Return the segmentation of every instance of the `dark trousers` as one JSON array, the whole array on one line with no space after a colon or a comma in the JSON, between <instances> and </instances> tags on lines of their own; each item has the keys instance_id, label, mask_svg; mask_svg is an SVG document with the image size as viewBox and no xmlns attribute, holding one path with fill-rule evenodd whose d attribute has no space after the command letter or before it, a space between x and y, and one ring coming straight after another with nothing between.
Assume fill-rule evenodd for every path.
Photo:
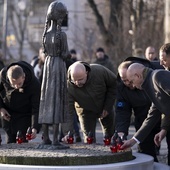
<instances>
[{"instance_id":1,"label":"dark trousers","mask_svg":"<svg viewBox=\"0 0 170 170\"><path fill-rule=\"evenodd\" d=\"M153 156L155 162L158 162L157 155L156 157L156 152L154 140L154 136L159 132L160 132L160 122L161 124L160 120L155 126L148 136L147 136L143 142L139 144L139 148L138 148L140 153L148 154L149 155Z\"/></svg>"},{"instance_id":2,"label":"dark trousers","mask_svg":"<svg viewBox=\"0 0 170 170\"><path fill-rule=\"evenodd\" d=\"M85 144L87 141L86 142L89 132L91 132L92 133L94 138L94 142L96 141L96 137L95 133L96 127L96 122L98 118L97 119L98 115L97 114L89 111L83 110L83 112L78 114L79 119L80 123L80 126L83 133L84 139ZM106 134L110 136L111 137L113 135L114 131L114 118L112 110L110 113L109 111L109 115L102 119L99 119L100 123L101 124L104 135L106 135Z\"/></svg>"},{"instance_id":3,"label":"dark trousers","mask_svg":"<svg viewBox=\"0 0 170 170\"><path fill-rule=\"evenodd\" d=\"M73 118L73 127L74 129L73 130L75 137L80 137L80 132L78 116L77 115L75 111ZM67 131L71 129L65 129L66 127L65 123L61 123L63 124L60 124L59 134L59 138L60 142L61 140L66 134L64 134L69 132ZM68 125L68 121L66 124Z\"/></svg>"},{"instance_id":4,"label":"dark trousers","mask_svg":"<svg viewBox=\"0 0 170 170\"><path fill-rule=\"evenodd\" d=\"M153 130L146 138L143 142L139 144L138 151L141 153L147 154L153 156L154 160L154 162L158 162L158 160L156 154L155 147L154 138L155 134Z\"/></svg>"},{"instance_id":5,"label":"dark trousers","mask_svg":"<svg viewBox=\"0 0 170 170\"><path fill-rule=\"evenodd\" d=\"M154 140L155 133L156 134L160 131L161 117L160 115L160 120L155 126L148 136L147 136L143 142L139 144L138 149L139 152L142 153L147 154L151 156L153 156L155 162L158 162L158 158L157 160L155 145ZM135 117L135 127L136 131L140 128L142 124L146 117L145 115L136 114Z\"/></svg>"},{"instance_id":6,"label":"dark trousers","mask_svg":"<svg viewBox=\"0 0 170 170\"><path fill-rule=\"evenodd\" d=\"M9 122L5 120L2 117L2 127L5 131L7 136L7 143L16 143L16 136L18 131L20 130L22 133L23 137L23 141L26 142L25 136L28 128L29 127L31 126L31 115L29 116L16 115L15 117L13 116L11 116L11 120Z\"/></svg>"},{"instance_id":7,"label":"dark trousers","mask_svg":"<svg viewBox=\"0 0 170 170\"><path fill-rule=\"evenodd\" d=\"M75 111L74 116L74 120L73 124L74 128L74 133L76 137L80 137L79 125L78 124L78 117Z\"/></svg>"}]
</instances>

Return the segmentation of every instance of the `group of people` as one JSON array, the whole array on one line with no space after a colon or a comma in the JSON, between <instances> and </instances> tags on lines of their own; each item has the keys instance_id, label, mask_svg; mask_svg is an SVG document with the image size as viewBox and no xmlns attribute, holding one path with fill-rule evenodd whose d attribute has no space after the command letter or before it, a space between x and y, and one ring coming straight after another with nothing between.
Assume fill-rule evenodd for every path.
<instances>
[{"instance_id":1,"label":"group of people","mask_svg":"<svg viewBox=\"0 0 170 170\"><path fill-rule=\"evenodd\" d=\"M95 133L96 127L96 120L98 119L103 130L103 134L111 138L116 130L120 136L128 136L128 131L130 124L132 112L135 117L135 126L136 132L131 139L124 141L122 149L132 147L135 143L139 143L139 152L148 154L154 157L154 161L158 161L156 155L155 148L155 144L159 146L163 138L167 135L168 152L170 148L169 142L170 142L168 133L170 126L169 122L170 118L168 104L169 106L169 90L170 86L168 81L170 76L170 42L162 46L159 51L159 61L154 55L156 50L152 47L148 47L145 54L150 57L145 59L134 57L129 57L118 66L118 76L115 75L115 70L109 58L105 53L103 48L98 48L96 52L96 60L91 64L77 60L75 56L76 50L69 51L75 55L71 60L65 60L67 76L67 80L63 78L63 81L67 81L67 94L65 100L65 107L68 103L68 109L69 121L64 125L65 121L61 121L61 130L64 137L69 130L74 132L77 140L76 142L81 142L81 137L77 123L79 121L85 144L89 133L93 134L94 142L96 141ZM54 138L53 142L49 139L47 126L51 125L51 122L43 123L43 114L45 114L45 119L48 120L48 112L52 112L50 105L44 113L39 114L43 106L42 93L42 86L51 90L47 82L42 78L38 80L36 73L36 63L33 68L30 64L23 61L19 61L3 68L0 74L0 109L2 121L2 126L7 134L7 143L15 143L17 131L22 129L24 135L29 127L32 127L32 140L36 137L39 123L43 124L43 132L47 133L43 145L58 145L58 141ZM43 65L50 62L43 52ZM43 67L45 74L47 75L52 66L47 69ZM50 92L48 106L50 102L54 105L53 101L55 97L51 99ZM59 135L59 130L57 125L54 129ZM168 153L168 163L170 166L170 157ZM25 136L23 135L25 143L27 142ZM37 62L37 65L41 63L42 62Z\"/></svg>"},{"instance_id":2,"label":"group of people","mask_svg":"<svg viewBox=\"0 0 170 170\"><path fill-rule=\"evenodd\" d=\"M41 74L43 67L39 67L41 62L41 66L44 60L45 55L42 50L42 48L40 48L38 57L35 57L31 65L23 61L17 62L3 68L0 75L1 79L1 101L0 103L1 107L2 126L7 134L7 143L12 143L16 142L16 135L18 130L22 130L23 135L25 143L26 141L25 135L28 127L32 127L32 140L36 137L37 130L39 130L38 122L39 108L40 107L39 103L41 91L41 87L42 79L43 75ZM75 88L80 87L86 84L87 78L91 77L91 81L93 82L95 77L98 72L106 72L102 74L104 79L103 81L99 76L94 85L94 95L85 92L87 98L87 103L85 103L85 107L82 113L79 105L79 111L74 108L74 103L71 102L71 111L74 116L74 131L76 138L76 142L81 142L81 137L77 123L80 121L81 128L85 136L87 136L89 132L93 133L95 138L95 133L96 119L101 117L101 123L103 127L107 134L111 137L114 130L113 122L113 105L116 94L116 76L112 72L107 70L106 68L99 65L95 65L91 66L89 64L81 62L76 62L76 51L71 49L70 53L73 57L65 62L68 67L72 65L68 72L71 75L67 75L72 79L68 79L68 87ZM82 73L82 75L87 77L83 80L79 80L79 74ZM83 114L90 113L90 112L95 114L88 114L88 116L93 116L90 118L84 118ZM94 102L98 96L98 94L101 101L94 104ZM104 51L101 47L96 52L102 52L104 57ZM104 107L103 106L105 97L107 101ZM89 127L89 120L92 120L91 127ZM89 85L89 91L91 91L91 82ZM81 97L81 93L82 88L79 88ZM105 60L109 63L108 58L103 60ZM72 94L77 96L77 92ZM86 101L85 99L80 99L78 100ZM105 93L109 93L107 95L108 97L105 96ZM103 89L103 85L105 85L105 89ZM88 97L92 97L91 101ZM97 91L96 86L99 86ZM69 97L69 104L71 100ZM79 116L77 119L77 113ZM106 115L108 117L105 119Z\"/></svg>"},{"instance_id":3,"label":"group of people","mask_svg":"<svg viewBox=\"0 0 170 170\"><path fill-rule=\"evenodd\" d=\"M141 144L150 137L154 141L157 146L159 146L162 140L165 136L167 137L168 155L168 165L170 165L170 153L169 148L170 150L169 130L169 112L168 114L169 108L168 109L169 101L169 78L170 74L168 70L170 63L170 42L162 46L159 51L159 59L160 65L166 69L151 66L143 62L139 61L131 62L130 64L125 61L119 66L119 70L124 70L125 76L122 81L128 85L133 87L141 92L143 91L145 95L150 99L151 105L148 111L147 117L132 138L124 142L122 149L126 148L131 147L136 143ZM162 117L160 132L151 137L152 132L155 128L161 119ZM151 147L149 141L146 145L150 146L147 151L151 151ZM143 100L140 105L144 104ZM154 60L153 64L157 63ZM117 105L120 106L119 102ZM144 106L143 109L144 111ZM156 161L156 156L155 159Z\"/></svg>"}]
</instances>

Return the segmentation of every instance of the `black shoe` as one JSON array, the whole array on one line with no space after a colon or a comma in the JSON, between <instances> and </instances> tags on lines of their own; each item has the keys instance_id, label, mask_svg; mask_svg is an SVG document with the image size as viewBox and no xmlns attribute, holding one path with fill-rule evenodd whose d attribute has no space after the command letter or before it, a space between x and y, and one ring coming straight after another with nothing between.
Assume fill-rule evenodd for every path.
<instances>
[{"instance_id":1,"label":"black shoe","mask_svg":"<svg viewBox=\"0 0 170 170\"><path fill-rule=\"evenodd\" d=\"M76 142L81 142L82 141L80 136L78 136L75 138Z\"/></svg>"}]
</instances>

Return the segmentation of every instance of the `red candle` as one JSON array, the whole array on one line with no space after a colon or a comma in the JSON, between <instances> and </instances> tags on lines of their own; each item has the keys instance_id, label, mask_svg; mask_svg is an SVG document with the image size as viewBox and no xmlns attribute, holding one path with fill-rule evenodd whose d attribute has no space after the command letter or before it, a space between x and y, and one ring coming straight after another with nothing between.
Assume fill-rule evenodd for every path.
<instances>
[{"instance_id":1,"label":"red candle","mask_svg":"<svg viewBox=\"0 0 170 170\"><path fill-rule=\"evenodd\" d=\"M111 139L109 138L105 138L103 139L105 146L107 145L110 145L111 141Z\"/></svg>"},{"instance_id":2,"label":"red candle","mask_svg":"<svg viewBox=\"0 0 170 170\"><path fill-rule=\"evenodd\" d=\"M110 148L112 153L117 153L117 142L114 137L113 139L112 137L112 143Z\"/></svg>"},{"instance_id":3,"label":"red candle","mask_svg":"<svg viewBox=\"0 0 170 170\"><path fill-rule=\"evenodd\" d=\"M69 144L73 144L74 138L72 137L68 137L67 140L68 145Z\"/></svg>"},{"instance_id":4,"label":"red candle","mask_svg":"<svg viewBox=\"0 0 170 170\"><path fill-rule=\"evenodd\" d=\"M121 137L118 137L117 144L117 150L122 150L121 147L123 144Z\"/></svg>"},{"instance_id":5,"label":"red candle","mask_svg":"<svg viewBox=\"0 0 170 170\"><path fill-rule=\"evenodd\" d=\"M87 139L86 139L88 144L92 144L94 140L94 137L92 132L89 132L88 135Z\"/></svg>"},{"instance_id":6,"label":"red candle","mask_svg":"<svg viewBox=\"0 0 170 170\"><path fill-rule=\"evenodd\" d=\"M29 127L27 130L26 136L26 140L31 140L32 139L31 135L32 133L32 129Z\"/></svg>"},{"instance_id":7,"label":"red candle","mask_svg":"<svg viewBox=\"0 0 170 170\"><path fill-rule=\"evenodd\" d=\"M121 148L122 144L117 144L117 150L123 150Z\"/></svg>"},{"instance_id":8,"label":"red candle","mask_svg":"<svg viewBox=\"0 0 170 170\"><path fill-rule=\"evenodd\" d=\"M117 146L116 145L112 145L110 148L112 153L117 153Z\"/></svg>"},{"instance_id":9,"label":"red candle","mask_svg":"<svg viewBox=\"0 0 170 170\"><path fill-rule=\"evenodd\" d=\"M24 143L23 142L23 138L19 138L19 137L16 139L18 144Z\"/></svg>"},{"instance_id":10,"label":"red candle","mask_svg":"<svg viewBox=\"0 0 170 170\"><path fill-rule=\"evenodd\" d=\"M18 131L17 134L16 138L16 142L19 144L23 143L23 136L21 131Z\"/></svg>"},{"instance_id":11,"label":"red candle","mask_svg":"<svg viewBox=\"0 0 170 170\"><path fill-rule=\"evenodd\" d=\"M93 137L87 137L87 142L88 144L92 144L93 142Z\"/></svg>"},{"instance_id":12,"label":"red candle","mask_svg":"<svg viewBox=\"0 0 170 170\"><path fill-rule=\"evenodd\" d=\"M69 144L73 144L74 140L73 134L70 130L68 133L67 142Z\"/></svg>"},{"instance_id":13,"label":"red candle","mask_svg":"<svg viewBox=\"0 0 170 170\"><path fill-rule=\"evenodd\" d=\"M31 140L32 139L31 134L26 134L26 140Z\"/></svg>"}]
</instances>

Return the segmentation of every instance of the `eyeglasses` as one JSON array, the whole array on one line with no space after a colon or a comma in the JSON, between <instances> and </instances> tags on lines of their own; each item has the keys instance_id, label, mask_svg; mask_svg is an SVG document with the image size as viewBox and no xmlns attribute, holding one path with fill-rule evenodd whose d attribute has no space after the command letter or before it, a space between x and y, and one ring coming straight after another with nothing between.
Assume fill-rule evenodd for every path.
<instances>
[{"instance_id":1,"label":"eyeglasses","mask_svg":"<svg viewBox=\"0 0 170 170\"><path fill-rule=\"evenodd\" d=\"M85 81L84 80L84 78L77 80L72 80L71 78L71 83L75 84L78 83Z\"/></svg>"}]
</instances>

